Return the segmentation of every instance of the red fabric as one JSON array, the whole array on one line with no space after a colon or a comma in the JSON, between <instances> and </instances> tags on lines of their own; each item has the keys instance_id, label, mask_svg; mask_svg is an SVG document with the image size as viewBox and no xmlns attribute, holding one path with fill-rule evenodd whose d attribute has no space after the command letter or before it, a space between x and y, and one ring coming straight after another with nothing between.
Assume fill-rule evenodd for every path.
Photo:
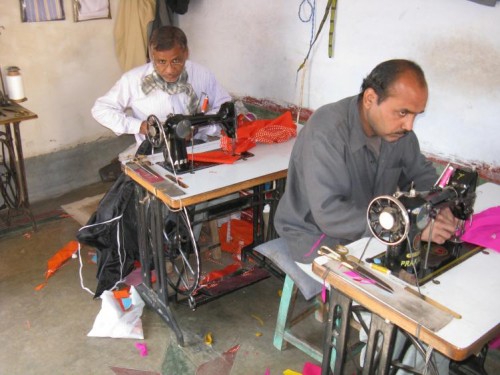
<instances>
[{"instance_id":1,"label":"red fabric","mask_svg":"<svg viewBox=\"0 0 500 375\"><path fill-rule=\"evenodd\" d=\"M238 123L236 147L236 152L239 153L246 151L255 146L257 142L270 144L286 142L289 139L296 136L297 132L297 126L293 121L291 112L287 111L275 119L270 119L250 121L245 121L244 117L238 117ZM221 139L221 148L226 151L232 151L232 139L224 135Z\"/></svg>"},{"instance_id":2,"label":"red fabric","mask_svg":"<svg viewBox=\"0 0 500 375\"><path fill-rule=\"evenodd\" d=\"M253 224L243 220L231 219L230 221L223 224L221 226L219 229L219 234L220 244L221 250L231 253L238 254L241 252L241 248L252 243L253 241ZM228 224L229 222L229 237L228 234ZM229 238L229 241L226 240Z\"/></svg>"},{"instance_id":3,"label":"red fabric","mask_svg":"<svg viewBox=\"0 0 500 375\"><path fill-rule=\"evenodd\" d=\"M201 153L189 154L187 159L202 162L217 163L224 164L232 164L236 161L241 157L238 155L232 155L226 152L218 150L210 151Z\"/></svg>"},{"instance_id":4,"label":"red fabric","mask_svg":"<svg viewBox=\"0 0 500 375\"><path fill-rule=\"evenodd\" d=\"M226 276L232 274L241 269L241 264L239 263L234 263L229 265L222 269L212 271L205 276L204 276L200 282L200 285L205 285L213 281L221 279Z\"/></svg>"},{"instance_id":5,"label":"red fabric","mask_svg":"<svg viewBox=\"0 0 500 375\"><path fill-rule=\"evenodd\" d=\"M45 282L42 283L35 287L35 290L40 290L47 284L48 280L67 260L71 258L72 255L78 251L79 244L78 241L69 241L64 247L57 251L57 253L50 258L47 263L47 269L45 273Z\"/></svg>"}]
</instances>

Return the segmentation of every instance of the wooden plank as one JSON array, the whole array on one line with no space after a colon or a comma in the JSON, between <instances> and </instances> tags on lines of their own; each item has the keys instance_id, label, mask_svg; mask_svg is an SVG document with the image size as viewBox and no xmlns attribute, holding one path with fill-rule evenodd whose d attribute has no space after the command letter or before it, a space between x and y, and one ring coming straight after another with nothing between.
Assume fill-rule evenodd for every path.
<instances>
[{"instance_id":1,"label":"wooden plank","mask_svg":"<svg viewBox=\"0 0 500 375\"><path fill-rule=\"evenodd\" d=\"M450 322L455 317L460 315L450 313L448 309L443 309L419 297L413 293L408 292L403 286L387 280L387 283L393 288L394 293L388 292L374 284L361 283L355 280L345 273L349 270L336 260L327 259L322 265L317 260L313 265L313 272L316 266L318 274L326 275L326 280L333 286L343 292L348 292L348 295L355 294L362 300L367 300L368 308L385 318L385 312L391 310L403 319L413 322L416 330L424 328L434 332L440 329Z\"/></svg>"}]
</instances>

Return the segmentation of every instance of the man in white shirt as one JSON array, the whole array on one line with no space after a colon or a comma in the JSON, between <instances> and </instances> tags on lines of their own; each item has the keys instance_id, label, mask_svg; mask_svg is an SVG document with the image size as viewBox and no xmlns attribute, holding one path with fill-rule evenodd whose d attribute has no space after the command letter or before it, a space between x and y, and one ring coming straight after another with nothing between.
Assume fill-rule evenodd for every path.
<instances>
[{"instance_id":1,"label":"man in white shirt","mask_svg":"<svg viewBox=\"0 0 500 375\"><path fill-rule=\"evenodd\" d=\"M113 131L116 135L127 134L134 134L136 141L135 147L130 147L121 154L126 158L134 155L137 149L146 138L147 130L146 118L150 115L154 115L163 123L170 114L181 114L190 115L201 112L201 103L208 99L208 105L203 111L208 114L217 113L222 104L232 100L229 94L217 81L214 75L206 68L189 60L189 53L187 37L182 30L174 26L162 26L152 32L149 44L149 52L150 62L126 72L105 95L97 99L91 111L93 116L99 123ZM214 124L198 128L194 140L206 141L209 136L220 136L220 126ZM193 231L197 240L201 230L201 225L195 225ZM199 220L205 214L198 214L194 219ZM207 204L198 204L198 209L207 206Z\"/></svg>"},{"instance_id":2,"label":"man in white shirt","mask_svg":"<svg viewBox=\"0 0 500 375\"><path fill-rule=\"evenodd\" d=\"M208 105L206 113L216 113L223 102L231 101L231 97L217 81L212 73L206 68L189 60L189 52L186 34L180 29L173 26L163 26L153 31L149 45L150 62L126 72L105 95L97 99L92 109L92 115L102 125L109 128L118 135L125 134L134 134L138 146L144 141L147 130L146 120L149 115L154 114L163 123L169 114L184 114L188 115L200 112L200 102L208 97ZM201 127L194 138L206 141L208 136L216 136L220 134L220 127L216 125Z\"/></svg>"}]
</instances>

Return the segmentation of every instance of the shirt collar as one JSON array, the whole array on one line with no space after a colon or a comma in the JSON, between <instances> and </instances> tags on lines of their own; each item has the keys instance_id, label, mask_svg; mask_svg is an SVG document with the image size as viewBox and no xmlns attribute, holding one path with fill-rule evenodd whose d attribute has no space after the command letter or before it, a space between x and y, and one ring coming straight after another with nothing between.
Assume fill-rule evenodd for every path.
<instances>
[{"instance_id":1,"label":"shirt collar","mask_svg":"<svg viewBox=\"0 0 500 375\"><path fill-rule=\"evenodd\" d=\"M349 105L349 125L351 130L350 135L350 142L352 151L355 152L362 148L363 146L367 145L367 137L364 132L359 112L358 99L357 95L351 98Z\"/></svg>"}]
</instances>

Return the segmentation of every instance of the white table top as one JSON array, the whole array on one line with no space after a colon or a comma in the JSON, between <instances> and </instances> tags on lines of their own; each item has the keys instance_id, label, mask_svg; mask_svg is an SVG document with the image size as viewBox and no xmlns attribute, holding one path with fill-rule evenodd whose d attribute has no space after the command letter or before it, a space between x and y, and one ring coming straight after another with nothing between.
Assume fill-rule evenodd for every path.
<instances>
[{"instance_id":1,"label":"white table top","mask_svg":"<svg viewBox=\"0 0 500 375\"><path fill-rule=\"evenodd\" d=\"M500 253L491 249L487 249L474 255L435 278L440 283L428 282L420 288L421 293L460 315L460 319L454 318L446 325L434 333L438 342L435 348L450 357L461 357L465 358L470 354L480 350L483 345L500 333ZM500 204L500 186L492 183L487 183L477 187L477 196L474 211L478 213L486 209ZM373 257L386 250L386 246L373 238L363 258ZM351 254L359 258L369 238L365 238L348 245ZM395 276L379 274L392 282L406 286L410 286ZM326 257L319 257L314 261L318 264L326 264Z\"/></svg>"},{"instance_id":2,"label":"white table top","mask_svg":"<svg viewBox=\"0 0 500 375\"><path fill-rule=\"evenodd\" d=\"M286 177L291 153L296 138L292 138L286 142L274 144L258 144L248 151L255 155L244 160L239 160L232 164L222 164L207 168L198 170L193 173L186 173L177 176L184 186L178 186L177 194L172 194L157 184L150 184L132 170L138 165L133 162L125 163L125 173L131 177L162 200L171 207L177 208L197 203L225 195L263 183ZM146 157L147 162L151 163L150 168L158 175L162 177L174 175L156 163L164 161L162 153ZM210 145L202 145L197 148L206 151L210 150ZM175 184L167 178L163 178L162 184ZM297 125L297 132L302 129L302 125ZM216 148L219 141L215 141Z\"/></svg>"}]
</instances>

